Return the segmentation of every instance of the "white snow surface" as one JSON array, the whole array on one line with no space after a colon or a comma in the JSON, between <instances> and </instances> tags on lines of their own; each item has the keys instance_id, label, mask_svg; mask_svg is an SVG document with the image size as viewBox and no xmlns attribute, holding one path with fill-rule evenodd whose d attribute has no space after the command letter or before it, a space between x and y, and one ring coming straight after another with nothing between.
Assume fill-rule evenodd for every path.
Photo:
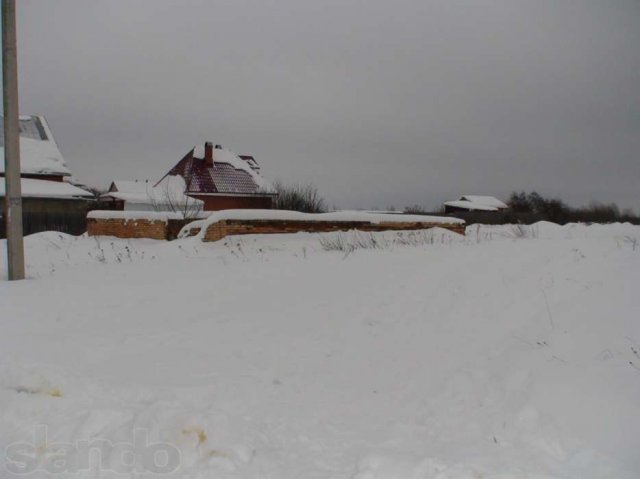
<instances>
[{"instance_id":1,"label":"white snow surface","mask_svg":"<svg viewBox=\"0 0 640 480\"><path fill-rule=\"evenodd\" d=\"M20 137L19 141L20 145L20 159L21 173L34 174L50 174L67 176L72 175L56 143L46 120L43 116L38 116L41 124L46 133L48 140L39 140L31 138ZM0 158L4 160L4 146L0 146ZM0 161L0 173L4 173L4 161ZM30 118L28 115L23 118Z\"/></svg>"},{"instance_id":2,"label":"white snow surface","mask_svg":"<svg viewBox=\"0 0 640 480\"><path fill-rule=\"evenodd\" d=\"M25 238L28 280L0 284L0 476L17 476L16 446L34 456L26 476L140 476L148 465L137 455L134 471L119 452L142 431L148 443L171 445L181 453L172 477L636 477L640 475L640 294L640 227L625 224L560 226L544 222L531 226L469 226L465 237L443 229L409 232L305 234L231 237L206 245L192 238L172 242L76 237L50 231ZM95 458L85 464L82 445L99 441L106 445L101 470ZM67 460L56 470L51 458ZM0 257L4 263L6 242L1 241Z\"/></svg>"},{"instance_id":3,"label":"white snow surface","mask_svg":"<svg viewBox=\"0 0 640 480\"><path fill-rule=\"evenodd\" d=\"M65 199L85 197L94 198L92 193L75 186L67 182L61 182L46 180L21 178L21 191L22 197L60 198L67 198ZM5 197L5 185L4 177L0 183L0 197Z\"/></svg>"},{"instance_id":4,"label":"white snow surface","mask_svg":"<svg viewBox=\"0 0 640 480\"><path fill-rule=\"evenodd\" d=\"M205 219L196 221L185 226L179 236L185 236L193 227L202 229L198 236L202 237L208 226L224 220L271 220L326 221L364 221L376 224L387 222L416 222L450 224L463 224L464 220L452 217L417 215L403 215L383 213L375 213L364 211L342 211L314 214L285 210L263 209L230 209L215 212Z\"/></svg>"},{"instance_id":5,"label":"white snow surface","mask_svg":"<svg viewBox=\"0 0 640 480\"><path fill-rule=\"evenodd\" d=\"M182 219L183 217L180 213L176 212L137 211L128 210L124 211L108 210L94 210L87 213L87 218L98 219L107 219L112 218L116 219L137 220L159 220L166 221L170 219Z\"/></svg>"}]
</instances>

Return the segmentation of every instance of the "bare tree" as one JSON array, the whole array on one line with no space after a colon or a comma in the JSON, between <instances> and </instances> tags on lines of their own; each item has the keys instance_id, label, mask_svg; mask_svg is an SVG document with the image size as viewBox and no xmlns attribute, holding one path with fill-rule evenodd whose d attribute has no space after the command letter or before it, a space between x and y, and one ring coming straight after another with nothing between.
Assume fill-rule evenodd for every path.
<instances>
[{"instance_id":1,"label":"bare tree","mask_svg":"<svg viewBox=\"0 0 640 480\"><path fill-rule=\"evenodd\" d=\"M418 204L413 204L415 205L405 207L403 211L403 213L408 214L417 214L415 215L423 214L427 213L426 208Z\"/></svg>"},{"instance_id":2,"label":"bare tree","mask_svg":"<svg viewBox=\"0 0 640 480\"><path fill-rule=\"evenodd\" d=\"M203 201L191 197L180 191L180 189L172 188L170 182L163 182L160 186L156 186L148 192L148 196L155 211L170 212L178 213L186 220L195 219L199 218L203 208Z\"/></svg>"}]
</instances>

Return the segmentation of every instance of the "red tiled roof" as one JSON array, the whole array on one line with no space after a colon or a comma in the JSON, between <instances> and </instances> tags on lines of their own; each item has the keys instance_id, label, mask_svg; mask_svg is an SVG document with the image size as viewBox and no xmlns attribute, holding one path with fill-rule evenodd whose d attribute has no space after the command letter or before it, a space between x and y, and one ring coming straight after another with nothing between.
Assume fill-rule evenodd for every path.
<instances>
[{"instance_id":1,"label":"red tiled roof","mask_svg":"<svg viewBox=\"0 0 640 480\"><path fill-rule=\"evenodd\" d=\"M218 193L241 194L264 194L254 180L249 172L236 168L229 163L214 161L212 166L208 166L204 159L194 157L194 149L187 153L166 175L180 175L185 179L186 187L186 193ZM249 167L256 170L257 164L253 156L239 156L242 160L247 161Z\"/></svg>"}]
</instances>

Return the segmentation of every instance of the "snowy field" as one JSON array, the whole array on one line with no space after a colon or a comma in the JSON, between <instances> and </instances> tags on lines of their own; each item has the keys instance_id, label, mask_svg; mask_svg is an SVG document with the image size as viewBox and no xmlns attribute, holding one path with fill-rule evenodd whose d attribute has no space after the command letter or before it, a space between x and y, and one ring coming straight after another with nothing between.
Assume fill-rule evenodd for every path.
<instances>
[{"instance_id":1,"label":"snowy field","mask_svg":"<svg viewBox=\"0 0 640 480\"><path fill-rule=\"evenodd\" d=\"M530 227L468 227L466 237L438 229L414 233L287 235L233 237L207 245L193 238L171 242L77 237L47 231L25 239L29 281L0 283L0 476L100 476L329 477L640 476L640 228L629 225L588 226L541 223ZM0 257L6 263L3 240Z\"/></svg>"}]
</instances>

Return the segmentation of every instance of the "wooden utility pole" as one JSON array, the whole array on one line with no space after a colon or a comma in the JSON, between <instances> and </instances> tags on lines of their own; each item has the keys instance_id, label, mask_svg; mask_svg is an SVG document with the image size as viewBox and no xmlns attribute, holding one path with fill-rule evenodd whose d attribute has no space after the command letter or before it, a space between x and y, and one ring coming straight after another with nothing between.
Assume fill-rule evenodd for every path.
<instances>
[{"instance_id":1,"label":"wooden utility pole","mask_svg":"<svg viewBox=\"0 0 640 480\"><path fill-rule=\"evenodd\" d=\"M19 280L25 278L22 212L22 201L20 171L18 85L17 70L16 21L15 0L2 0L2 61L3 83L4 131L5 171L5 211L7 242L8 266L8 280Z\"/></svg>"}]
</instances>

